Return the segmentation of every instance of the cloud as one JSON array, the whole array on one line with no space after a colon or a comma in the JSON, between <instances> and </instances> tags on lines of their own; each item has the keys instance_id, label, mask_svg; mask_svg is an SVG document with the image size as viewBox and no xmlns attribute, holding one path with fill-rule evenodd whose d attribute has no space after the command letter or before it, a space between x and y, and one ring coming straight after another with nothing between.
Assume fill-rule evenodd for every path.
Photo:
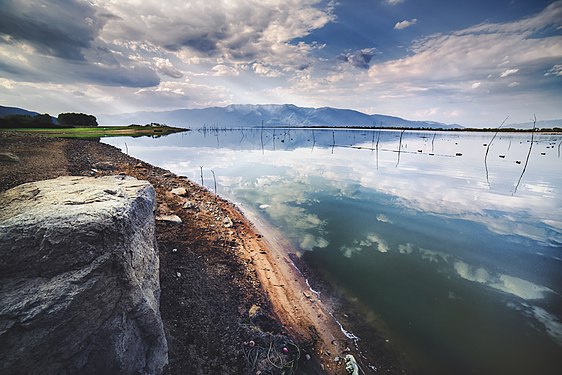
<instances>
[{"instance_id":1,"label":"cloud","mask_svg":"<svg viewBox=\"0 0 562 375\"><path fill-rule=\"evenodd\" d=\"M155 65L158 71L165 75L170 77L173 78L181 78L183 77L183 73L179 70L171 63L169 59L159 58L161 57L155 57L154 60Z\"/></svg>"},{"instance_id":2,"label":"cloud","mask_svg":"<svg viewBox=\"0 0 562 375\"><path fill-rule=\"evenodd\" d=\"M547 75L544 74L562 61L562 36L540 31L562 25L562 1L557 1L535 15L512 22L500 23L486 23L444 34L436 34L414 41L410 46L407 56L373 64L369 69L369 81L363 85L392 98L400 98L413 114L417 110L413 105L426 107L441 102L448 107L452 101L458 102L468 109L475 103L474 110L482 111L483 106L476 106L478 102L497 111L503 108L511 114L518 113L513 108L513 100L519 100L536 108L552 113L553 99L552 90L556 90L556 83L549 81L555 78L556 69ZM522 94L519 98L506 98L508 86L501 80L517 73L519 86L509 88L509 95L516 93ZM479 90L473 90L474 82L480 82ZM505 68L507 63L518 68ZM406 103L407 98L413 101Z\"/></svg>"},{"instance_id":3,"label":"cloud","mask_svg":"<svg viewBox=\"0 0 562 375\"><path fill-rule=\"evenodd\" d=\"M318 0L291 0L287 1L275 0L250 0L242 2L215 2L211 5L203 1L169 1L164 8L159 0L148 0L141 3L129 1L109 0L103 4L107 11L119 17L119 20L108 23L103 30L102 37L107 40L143 40L168 52L182 52L189 57L212 58L248 63L254 61L270 63L274 60L293 52L299 54L302 61L306 56L306 49L289 43L294 39L308 35L311 31L322 27L334 19L329 7L320 10Z\"/></svg>"},{"instance_id":4,"label":"cloud","mask_svg":"<svg viewBox=\"0 0 562 375\"><path fill-rule=\"evenodd\" d=\"M320 0L250 0L243 2L218 2L211 5L204 1L167 1L165 5L159 0L136 1L132 0L103 0L91 1L67 0L59 2L5 0L0 11L0 70L10 78L32 82L84 82L115 86L146 87L157 86L160 82L159 74L166 78L183 79L188 72L185 64L196 65L197 74L217 77L239 75L237 65L259 64L246 71L265 76L278 76L300 71L313 62L312 51L322 47L311 43L293 43L293 39L302 37L334 20L333 5L322 4Z\"/></svg>"},{"instance_id":5,"label":"cloud","mask_svg":"<svg viewBox=\"0 0 562 375\"><path fill-rule=\"evenodd\" d=\"M393 6L404 2L406 0L385 0L386 3Z\"/></svg>"},{"instance_id":6,"label":"cloud","mask_svg":"<svg viewBox=\"0 0 562 375\"><path fill-rule=\"evenodd\" d=\"M511 82L509 85L508 83L508 87L516 87L520 85L520 82L514 81L515 82Z\"/></svg>"},{"instance_id":7,"label":"cloud","mask_svg":"<svg viewBox=\"0 0 562 375\"><path fill-rule=\"evenodd\" d=\"M413 25L417 23L417 19L413 18L415 19L409 20L411 21L405 20L395 23L394 29L399 30L404 29Z\"/></svg>"},{"instance_id":8,"label":"cloud","mask_svg":"<svg viewBox=\"0 0 562 375\"><path fill-rule=\"evenodd\" d=\"M556 64L558 65L555 65L544 74L546 76L552 75L557 76L562 76L562 65Z\"/></svg>"},{"instance_id":9,"label":"cloud","mask_svg":"<svg viewBox=\"0 0 562 375\"><path fill-rule=\"evenodd\" d=\"M475 89L481 86L482 83L480 82L476 82L472 84L471 87L473 89Z\"/></svg>"},{"instance_id":10,"label":"cloud","mask_svg":"<svg viewBox=\"0 0 562 375\"><path fill-rule=\"evenodd\" d=\"M355 67L363 69L369 69L369 64L372 58L376 53L376 48L366 48L360 50L339 55L338 59L344 62L346 62Z\"/></svg>"},{"instance_id":11,"label":"cloud","mask_svg":"<svg viewBox=\"0 0 562 375\"><path fill-rule=\"evenodd\" d=\"M520 70L518 69L506 69L500 74L500 78L503 78L516 73Z\"/></svg>"},{"instance_id":12,"label":"cloud","mask_svg":"<svg viewBox=\"0 0 562 375\"><path fill-rule=\"evenodd\" d=\"M25 43L41 53L48 55L70 60L84 60L83 50L91 47L105 24L114 17L104 12L86 2L70 1L57 2L44 4L44 1L27 1L7 0L2 2L2 9L0 13L0 34L9 35L9 42L16 43Z\"/></svg>"}]
</instances>

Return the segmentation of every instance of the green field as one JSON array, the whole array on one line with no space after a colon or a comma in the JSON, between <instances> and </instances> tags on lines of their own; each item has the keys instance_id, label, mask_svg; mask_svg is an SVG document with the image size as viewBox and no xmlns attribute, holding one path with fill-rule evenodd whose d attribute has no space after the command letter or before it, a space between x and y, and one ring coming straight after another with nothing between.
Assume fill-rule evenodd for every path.
<instances>
[{"instance_id":1,"label":"green field","mask_svg":"<svg viewBox=\"0 0 562 375\"><path fill-rule=\"evenodd\" d=\"M130 125L128 126L109 126L62 128L58 127L48 128L24 128L0 129L4 131L13 131L40 134L53 137L72 138L97 138L106 137L129 136L151 136L155 137L175 133L189 131L190 129L172 127L168 126L152 126Z\"/></svg>"}]
</instances>

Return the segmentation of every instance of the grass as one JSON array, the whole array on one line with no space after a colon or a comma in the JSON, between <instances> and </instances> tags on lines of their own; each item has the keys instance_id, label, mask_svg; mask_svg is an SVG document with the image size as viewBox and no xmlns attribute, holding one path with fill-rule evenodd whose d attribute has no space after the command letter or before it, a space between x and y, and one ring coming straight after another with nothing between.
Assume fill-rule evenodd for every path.
<instances>
[{"instance_id":1,"label":"grass","mask_svg":"<svg viewBox=\"0 0 562 375\"><path fill-rule=\"evenodd\" d=\"M98 138L107 137L130 136L151 136L156 137L181 132L189 131L190 129L172 127L168 126L152 126L130 125L128 126L108 126L86 127L64 128L25 128L3 129L3 130L41 134L48 136L66 138Z\"/></svg>"}]
</instances>

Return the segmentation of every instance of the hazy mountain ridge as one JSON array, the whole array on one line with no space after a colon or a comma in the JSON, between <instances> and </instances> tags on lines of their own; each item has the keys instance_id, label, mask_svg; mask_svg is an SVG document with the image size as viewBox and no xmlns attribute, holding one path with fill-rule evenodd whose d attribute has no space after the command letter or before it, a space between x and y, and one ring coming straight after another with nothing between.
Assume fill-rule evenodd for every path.
<instances>
[{"instance_id":1,"label":"hazy mountain ridge","mask_svg":"<svg viewBox=\"0 0 562 375\"><path fill-rule=\"evenodd\" d=\"M554 119L552 120L540 120L536 121L536 127L540 129L543 128L549 128L562 127L562 119ZM504 127L509 127L517 129L532 129L533 127L533 123L534 122L530 121L529 122L519 123L515 123L507 125Z\"/></svg>"},{"instance_id":2,"label":"hazy mountain ridge","mask_svg":"<svg viewBox=\"0 0 562 375\"><path fill-rule=\"evenodd\" d=\"M164 123L168 125L193 128L210 127L250 127L261 126L263 121L263 126L289 126L293 127L308 126L331 126L392 127L427 128L458 128L463 127L456 124L452 125L431 121L412 121L397 117L377 114L369 115L355 110L326 107L317 108L299 107L291 104L277 105L249 105L236 104L225 107L212 107L200 109L182 109L156 112L152 111L146 111L114 115L98 115L99 124L120 125L134 123L142 124L153 122Z\"/></svg>"},{"instance_id":3,"label":"hazy mountain ridge","mask_svg":"<svg viewBox=\"0 0 562 375\"><path fill-rule=\"evenodd\" d=\"M0 117L2 117L12 115L22 115L35 116L39 114L39 113L20 108L16 107L14 107L0 106Z\"/></svg>"}]
</instances>

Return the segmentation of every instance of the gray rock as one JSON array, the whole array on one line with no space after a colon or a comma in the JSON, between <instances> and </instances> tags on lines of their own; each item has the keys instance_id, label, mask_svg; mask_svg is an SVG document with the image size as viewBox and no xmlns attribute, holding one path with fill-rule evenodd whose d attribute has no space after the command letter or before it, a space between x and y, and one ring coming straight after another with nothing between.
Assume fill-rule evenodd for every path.
<instances>
[{"instance_id":1,"label":"gray rock","mask_svg":"<svg viewBox=\"0 0 562 375\"><path fill-rule=\"evenodd\" d=\"M167 345L159 310L159 262L156 248L154 219L155 193L150 183L132 178L110 176L101 178L81 177L65 177L21 185L0 194L0 374L160 374L167 362Z\"/></svg>"}]
</instances>

